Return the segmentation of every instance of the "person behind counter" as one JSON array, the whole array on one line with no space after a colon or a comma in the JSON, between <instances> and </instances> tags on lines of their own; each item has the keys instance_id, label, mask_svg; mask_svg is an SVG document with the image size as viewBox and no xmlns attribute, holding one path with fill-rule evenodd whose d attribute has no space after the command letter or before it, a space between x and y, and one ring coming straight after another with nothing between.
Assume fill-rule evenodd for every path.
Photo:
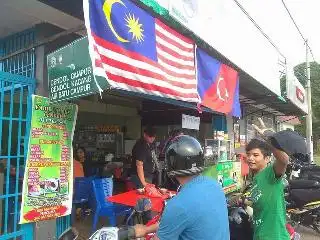
<instances>
[{"instance_id":1,"label":"person behind counter","mask_svg":"<svg viewBox=\"0 0 320 240\"><path fill-rule=\"evenodd\" d=\"M81 163L78 159L76 155L75 155L73 159L73 177L75 178L80 177L84 177L84 173L83 166Z\"/></svg>"},{"instance_id":2,"label":"person behind counter","mask_svg":"<svg viewBox=\"0 0 320 240\"><path fill-rule=\"evenodd\" d=\"M81 163L83 167L84 176L87 177L91 176L92 174L92 168L91 168L89 160L87 158L85 149L82 147L78 147L75 152L75 159Z\"/></svg>"},{"instance_id":3,"label":"person behind counter","mask_svg":"<svg viewBox=\"0 0 320 240\"><path fill-rule=\"evenodd\" d=\"M84 177L84 174L83 167L77 156L77 154L75 154L73 158L73 178L75 179L80 177ZM81 210L82 212L81 205L82 204L76 204L76 215L77 219L80 219L81 215ZM76 188L75 187L74 190L74 194L76 190Z\"/></svg>"},{"instance_id":4,"label":"person behind counter","mask_svg":"<svg viewBox=\"0 0 320 240\"><path fill-rule=\"evenodd\" d=\"M155 139L155 129L152 127L147 127L144 131L143 137L137 141L133 148L132 153L131 177L132 182L136 188L141 188L145 187L148 183L152 183L154 177L155 169L155 162L154 158L156 157L155 151L152 146Z\"/></svg>"}]
</instances>

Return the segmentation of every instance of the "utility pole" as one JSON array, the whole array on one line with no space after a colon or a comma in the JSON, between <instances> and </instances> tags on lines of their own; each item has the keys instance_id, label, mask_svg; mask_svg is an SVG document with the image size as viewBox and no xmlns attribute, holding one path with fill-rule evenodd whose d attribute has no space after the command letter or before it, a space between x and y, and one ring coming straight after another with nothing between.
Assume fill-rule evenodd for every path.
<instances>
[{"instance_id":1,"label":"utility pole","mask_svg":"<svg viewBox=\"0 0 320 240\"><path fill-rule=\"evenodd\" d=\"M307 98L308 110L308 114L306 120L306 127L307 147L308 151L310 154L310 163L313 163L313 142L312 123L312 110L311 93L311 89L310 70L309 53L308 40L305 41L306 53L306 75L307 79L306 88Z\"/></svg>"}]
</instances>

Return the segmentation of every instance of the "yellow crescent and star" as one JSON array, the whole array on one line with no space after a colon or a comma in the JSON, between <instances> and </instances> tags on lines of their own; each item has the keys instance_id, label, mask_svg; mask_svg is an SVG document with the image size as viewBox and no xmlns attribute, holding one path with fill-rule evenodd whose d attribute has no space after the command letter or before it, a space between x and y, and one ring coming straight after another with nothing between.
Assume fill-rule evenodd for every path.
<instances>
[{"instance_id":1,"label":"yellow crescent and star","mask_svg":"<svg viewBox=\"0 0 320 240\"><path fill-rule=\"evenodd\" d=\"M139 18L135 18L134 14L128 13L130 14L126 14L124 19L128 28L128 33L132 33L132 40L134 40L138 43L140 43L144 40L144 36L143 31L144 33L143 25L139 22ZM117 40L123 43L127 43L131 41L129 40L124 38L119 35L116 31L113 25L111 18L112 12L112 8L114 4L119 4L123 6L124 7L126 7L122 0L106 0L103 5L103 11L105 15L107 23L114 36L118 39Z\"/></svg>"}]
</instances>

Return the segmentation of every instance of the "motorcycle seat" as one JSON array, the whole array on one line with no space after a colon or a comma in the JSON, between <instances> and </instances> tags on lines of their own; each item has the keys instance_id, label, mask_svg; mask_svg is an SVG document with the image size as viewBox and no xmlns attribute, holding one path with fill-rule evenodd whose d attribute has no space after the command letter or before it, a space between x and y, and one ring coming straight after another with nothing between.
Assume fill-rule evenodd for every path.
<instances>
[{"instance_id":1,"label":"motorcycle seat","mask_svg":"<svg viewBox=\"0 0 320 240\"><path fill-rule=\"evenodd\" d=\"M318 181L314 180L305 180L299 179L297 180L291 180L289 181L289 185L291 189L316 189L320 188L320 183Z\"/></svg>"},{"instance_id":2,"label":"motorcycle seat","mask_svg":"<svg viewBox=\"0 0 320 240\"><path fill-rule=\"evenodd\" d=\"M292 189L290 193L290 197L298 208L302 207L306 204L316 201L320 201L320 190L318 189Z\"/></svg>"},{"instance_id":3,"label":"motorcycle seat","mask_svg":"<svg viewBox=\"0 0 320 240\"><path fill-rule=\"evenodd\" d=\"M301 167L301 171L309 171L320 172L320 166L314 165L309 164L311 165L306 165Z\"/></svg>"},{"instance_id":4,"label":"motorcycle seat","mask_svg":"<svg viewBox=\"0 0 320 240\"><path fill-rule=\"evenodd\" d=\"M318 174L310 174L308 179L318 181L320 181L320 173L316 173Z\"/></svg>"}]
</instances>

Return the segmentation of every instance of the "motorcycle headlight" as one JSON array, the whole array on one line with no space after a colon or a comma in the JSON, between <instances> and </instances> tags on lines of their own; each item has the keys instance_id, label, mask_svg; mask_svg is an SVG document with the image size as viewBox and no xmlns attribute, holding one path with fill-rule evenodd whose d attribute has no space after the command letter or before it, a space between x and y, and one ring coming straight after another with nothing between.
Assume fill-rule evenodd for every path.
<instances>
[{"instance_id":1,"label":"motorcycle headlight","mask_svg":"<svg viewBox=\"0 0 320 240\"><path fill-rule=\"evenodd\" d=\"M103 228L95 232L89 239L92 240L118 240L118 237L117 230L118 229L110 227L112 228Z\"/></svg>"}]
</instances>

